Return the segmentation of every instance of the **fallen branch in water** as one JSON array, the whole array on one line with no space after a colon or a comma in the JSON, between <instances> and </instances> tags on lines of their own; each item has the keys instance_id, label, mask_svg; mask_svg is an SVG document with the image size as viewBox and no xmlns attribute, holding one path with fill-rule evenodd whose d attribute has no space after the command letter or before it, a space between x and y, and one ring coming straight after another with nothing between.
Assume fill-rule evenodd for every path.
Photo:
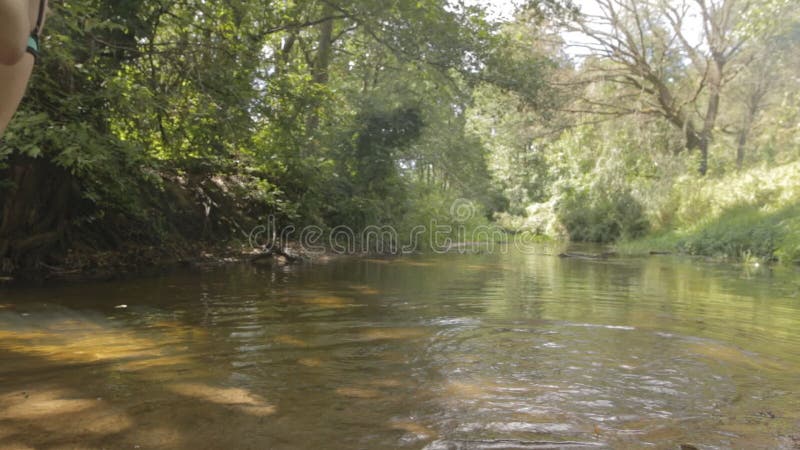
<instances>
[{"instance_id":1,"label":"fallen branch in water","mask_svg":"<svg viewBox=\"0 0 800 450\"><path fill-rule=\"evenodd\" d=\"M603 252L599 254L593 254L573 252L558 253L558 257L563 258L591 259L592 260L602 259L606 259L610 257L617 256L617 252Z\"/></svg>"},{"instance_id":2,"label":"fallen branch in water","mask_svg":"<svg viewBox=\"0 0 800 450\"><path fill-rule=\"evenodd\" d=\"M273 246L263 253L257 254L250 259L250 262L257 265L264 264L270 264L274 261L281 265L292 264L301 261L301 257L293 256L285 252L283 249Z\"/></svg>"}]
</instances>

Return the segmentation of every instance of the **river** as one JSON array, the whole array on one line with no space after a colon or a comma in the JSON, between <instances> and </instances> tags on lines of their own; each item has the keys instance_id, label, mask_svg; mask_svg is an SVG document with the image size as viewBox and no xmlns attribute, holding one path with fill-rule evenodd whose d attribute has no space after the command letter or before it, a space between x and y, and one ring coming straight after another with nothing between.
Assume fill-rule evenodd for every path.
<instances>
[{"instance_id":1,"label":"river","mask_svg":"<svg viewBox=\"0 0 800 450\"><path fill-rule=\"evenodd\" d=\"M673 448L800 448L800 289L796 270L759 269L666 256L600 260L557 258L557 250L543 246L532 252L502 251L385 258L341 258L322 264L267 268L236 265L117 281L0 290L0 448L316 449Z\"/></svg>"}]
</instances>

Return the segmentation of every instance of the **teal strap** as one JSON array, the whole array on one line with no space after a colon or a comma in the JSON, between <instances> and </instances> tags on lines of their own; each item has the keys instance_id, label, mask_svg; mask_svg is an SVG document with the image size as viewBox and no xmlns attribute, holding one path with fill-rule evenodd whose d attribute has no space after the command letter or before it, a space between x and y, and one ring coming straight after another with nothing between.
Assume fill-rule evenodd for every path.
<instances>
[{"instance_id":1,"label":"teal strap","mask_svg":"<svg viewBox=\"0 0 800 450\"><path fill-rule=\"evenodd\" d=\"M28 39L27 51L33 55L36 60L38 60L40 50L38 36L32 34Z\"/></svg>"},{"instance_id":2,"label":"teal strap","mask_svg":"<svg viewBox=\"0 0 800 450\"><path fill-rule=\"evenodd\" d=\"M40 0L40 1L36 24L29 37L26 51L34 56L35 62L38 61L40 52L39 40L39 36L44 18L45 10L46 0Z\"/></svg>"}]
</instances>

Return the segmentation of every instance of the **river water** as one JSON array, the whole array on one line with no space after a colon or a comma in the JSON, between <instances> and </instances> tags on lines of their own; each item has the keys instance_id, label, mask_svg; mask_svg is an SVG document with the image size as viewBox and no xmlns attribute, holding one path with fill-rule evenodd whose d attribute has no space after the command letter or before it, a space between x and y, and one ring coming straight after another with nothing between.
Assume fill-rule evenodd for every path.
<instances>
[{"instance_id":1,"label":"river water","mask_svg":"<svg viewBox=\"0 0 800 450\"><path fill-rule=\"evenodd\" d=\"M757 269L664 256L594 260L557 258L557 249L540 248L533 252L491 252L378 259L347 258L295 267L259 268L241 265L112 282L0 290L0 448L347 449L644 448L796 448L800 448L800 289L796 271Z\"/></svg>"}]
</instances>

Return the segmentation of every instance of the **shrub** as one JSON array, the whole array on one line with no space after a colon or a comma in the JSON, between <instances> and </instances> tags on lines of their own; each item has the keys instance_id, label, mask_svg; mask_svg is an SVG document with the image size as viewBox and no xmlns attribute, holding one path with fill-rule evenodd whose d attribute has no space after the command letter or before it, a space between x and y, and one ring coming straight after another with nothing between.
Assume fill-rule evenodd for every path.
<instances>
[{"instance_id":1,"label":"shrub","mask_svg":"<svg viewBox=\"0 0 800 450\"><path fill-rule=\"evenodd\" d=\"M627 189L614 189L610 190L600 189L591 190L585 189L569 189L563 192L556 206L556 214L571 240L602 243L612 242L622 238L634 238L642 236L649 230L650 225L642 205Z\"/></svg>"}]
</instances>

